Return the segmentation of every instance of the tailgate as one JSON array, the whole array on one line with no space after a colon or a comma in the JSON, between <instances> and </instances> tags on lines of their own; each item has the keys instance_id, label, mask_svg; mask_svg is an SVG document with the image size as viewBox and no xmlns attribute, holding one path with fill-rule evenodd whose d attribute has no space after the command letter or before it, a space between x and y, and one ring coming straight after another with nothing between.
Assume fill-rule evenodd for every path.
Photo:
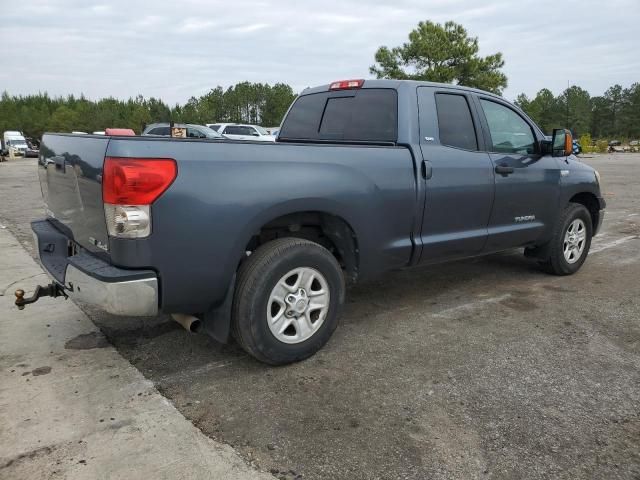
<instances>
[{"instance_id":1,"label":"tailgate","mask_svg":"<svg viewBox=\"0 0 640 480\"><path fill-rule=\"evenodd\" d=\"M102 196L102 171L105 154L109 140L103 136L51 134L45 134L42 140L39 163L39 177L48 216L54 218L56 223L80 245L90 251L104 254L108 247L108 238Z\"/></svg>"}]
</instances>

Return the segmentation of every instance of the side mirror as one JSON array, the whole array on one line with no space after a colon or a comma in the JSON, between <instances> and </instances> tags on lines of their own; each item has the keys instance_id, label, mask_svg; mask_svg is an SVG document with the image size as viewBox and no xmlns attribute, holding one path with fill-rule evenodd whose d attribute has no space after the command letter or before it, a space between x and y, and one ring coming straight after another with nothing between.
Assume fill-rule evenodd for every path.
<instances>
[{"instance_id":1,"label":"side mirror","mask_svg":"<svg viewBox=\"0 0 640 480\"><path fill-rule=\"evenodd\" d=\"M556 157L560 157L567 156L571 155L573 151L573 140L572 135L570 131L566 129L554 129L552 139L552 156Z\"/></svg>"}]
</instances>

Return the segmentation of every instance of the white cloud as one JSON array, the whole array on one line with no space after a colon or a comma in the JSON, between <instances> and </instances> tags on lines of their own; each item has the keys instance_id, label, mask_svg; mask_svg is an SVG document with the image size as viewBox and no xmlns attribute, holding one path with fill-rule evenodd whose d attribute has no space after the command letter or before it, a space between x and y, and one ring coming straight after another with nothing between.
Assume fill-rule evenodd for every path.
<instances>
[{"instance_id":1,"label":"white cloud","mask_svg":"<svg viewBox=\"0 0 640 480\"><path fill-rule=\"evenodd\" d=\"M260 31L270 26L269 24L263 23L256 23L252 24L244 25L240 26L231 28L228 30L233 33L240 34L247 34Z\"/></svg>"}]
</instances>

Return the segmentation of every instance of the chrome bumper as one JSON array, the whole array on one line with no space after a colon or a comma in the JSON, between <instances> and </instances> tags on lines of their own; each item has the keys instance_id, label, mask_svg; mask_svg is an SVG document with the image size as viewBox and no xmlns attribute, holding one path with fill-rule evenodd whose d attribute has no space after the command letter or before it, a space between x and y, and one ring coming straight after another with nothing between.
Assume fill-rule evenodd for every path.
<instances>
[{"instance_id":1,"label":"chrome bumper","mask_svg":"<svg viewBox=\"0 0 640 480\"><path fill-rule=\"evenodd\" d=\"M126 316L154 316L158 314L159 295L158 280L154 272L147 270L127 270L116 267L101 259L87 253L82 253L67 257L67 245L71 240L46 221L31 222L36 250L41 263L48 275L63 288L65 293L74 300L96 307L111 314Z\"/></svg>"},{"instance_id":2,"label":"chrome bumper","mask_svg":"<svg viewBox=\"0 0 640 480\"><path fill-rule=\"evenodd\" d=\"M157 278L153 278L125 281L105 282L91 276L72 265L67 265L64 289L68 296L83 303L92 305L115 315L132 316L155 316L158 312L158 285Z\"/></svg>"}]
</instances>

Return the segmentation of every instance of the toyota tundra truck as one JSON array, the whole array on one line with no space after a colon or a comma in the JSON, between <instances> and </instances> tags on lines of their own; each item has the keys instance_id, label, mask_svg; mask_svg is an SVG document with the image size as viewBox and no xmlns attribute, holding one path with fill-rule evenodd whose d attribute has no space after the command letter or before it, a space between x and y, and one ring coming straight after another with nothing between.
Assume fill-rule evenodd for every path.
<instances>
[{"instance_id":1,"label":"toyota tundra truck","mask_svg":"<svg viewBox=\"0 0 640 480\"><path fill-rule=\"evenodd\" d=\"M370 279L386 271L520 248L550 274L573 275L585 263L592 239L602 223L605 205L600 189L598 172L573 157L571 133L559 128L548 138L525 113L499 96L471 88L423 82L386 80L346 80L304 90L290 107L282 123L277 142L254 143L224 139L180 139L157 137L44 134L39 159L39 175L47 217L32 224L40 262L52 278L52 284L38 288L30 298L18 291L16 303L20 308L44 295L70 297L112 313L132 317L168 313L190 330L200 328L222 343L234 338L251 356L270 364L285 364L310 357L327 342L337 326L348 283Z\"/></svg>"}]
</instances>

